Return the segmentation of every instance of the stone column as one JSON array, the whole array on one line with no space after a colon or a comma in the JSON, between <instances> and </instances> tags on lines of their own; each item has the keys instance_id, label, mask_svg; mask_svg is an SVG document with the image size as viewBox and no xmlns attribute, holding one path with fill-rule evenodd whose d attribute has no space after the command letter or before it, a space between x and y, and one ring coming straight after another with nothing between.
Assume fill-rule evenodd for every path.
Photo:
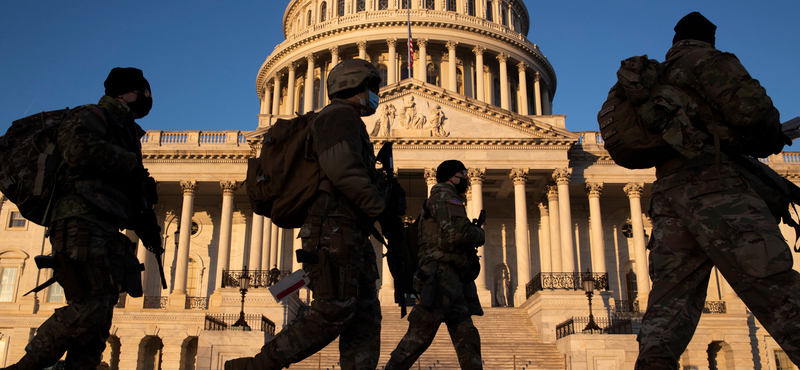
<instances>
[{"instance_id":1,"label":"stone column","mask_svg":"<svg viewBox=\"0 0 800 370\"><path fill-rule=\"evenodd\" d=\"M478 217L483 209L483 198L482 187L485 177L485 168L472 168L468 170L468 175L470 179L472 198L471 204L473 217ZM481 268L479 276L476 280L478 290L487 290L486 281L487 267L485 245L481 250L483 258L482 259Z\"/></svg>"},{"instance_id":2,"label":"stone column","mask_svg":"<svg viewBox=\"0 0 800 370\"><path fill-rule=\"evenodd\" d=\"M237 181L220 181L220 185L223 193L222 210L220 221L219 246L218 250L215 293L221 288L222 274L222 270L229 270L232 222L234 194L239 185Z\"/></svg>"},{"instance_id":3,"label":"stone column","mask_svg":"<svg viewBox=\"0 0 800 370\"><path fill-rule=\"evenodd\" d=\"M529 105L527 87L527 73L526 73L528 66L525 62L521 62L517 65L519 74L518 79L519 77L520 102L519 107L520 105L519 113L522 115L528 115L528 107Z\"/></svg>"},{"instance_id":4,"label":"stone column","mask_svg":"<svg viewBox=\"0 0 800 370\"><path fill-rule=\"evenodd\" d=\"M389 50L389 64L387 74L387 84L392 84L397 82L397 61L396 50L397 38L391 38L386 40Z\"/></svg>"},{"instance_id":5,"label":"stone column","mask_svg":"<svg viewBox=\"0 0 800 370\"><path fill-rule=\"evenodd\" d=\"M541 94L540 77L540 73L537 71L534 76L534 85L535 103L536 115L542 115L542 107Z\"/></svg>"},{"instance_id":6,"label":"stone column","mask_svg":"<svg viewBox=\"0 0 800 370\"><path fill-rule=\"evenodd\" d=\"M359 51L359 57L357 58L365 60L367 55L366 53L367 41L363 40L355 41Z\"/></svg>"},{"instance_id":7,"label":"stone column","mask_svg":"<svg viewBox=\"0 0 800 370\"><path fill-rule=\"evenodd\" d=\"M602 222L600 201L600 197L603 187L603 182L597 183L586 183L586 190L589 200L590 223L591 235L592 267L592 271L598 273L607 273L605 258L604 236L602 226Z\"/></svg>"},{"instance_id":8,"label":"stone column","mask_svg":"<svg viewBox=\"0 0 800 370\"><path fill-rule=\"evenodd\" d=\"M291 62L288 67L289 70L288 75L288 84L286 104L284 113L288 115L293 115L295 110L295 104L294 100L295 94L295 84L296 76L295 72L296 66L295 62Z\"/></svg>"},{"instance_id":9,"label":"stone column","mask_svg":"<svg viewBox=\"0 0 800 370\"><path fill-rule=\"evenodd\" d=\"M449 83L448 89L454 92L458 93L457 86L457 67L456 48L459 42L450 40L451 41L447 41L446 46L448 50L448 60L449 58L448 67Z\"/></svg>"},{"instance_id":10,"label":"stone column","mask_svg":"<svg viewBox=\"0 0 800 370\"><path fill-rule=\"evenodd\" d=\"M274 262L270 260L271 256L271 232L274 227L270 217L264 217L263 235L262 248L262 264L261 262L262 269L266 270L270 269Z\"/></svg>"},{"instance_id":11,"label":"stone column","mask_svg":"<svg viewBox=\"0 0 800 370\"><path fill-rule=\"evenodd\" d=\"M185 181L181 179L180 184L183 195L183 202L180 223L179 244L177 254L175 282L171 296L181 296L186 297L186 288L188 269L188 263L192 225L193 207L194 196L198 186L196 181L192 180ZM180 301L180 297L175 298Z\"/></svg>"},{"instance_id":12,"label":"stone column","mask_svg":"<svg viewBox=\"0 0 800 370\"><path fill-rule=\"evenodd\" d=\"M475 53L476 59L476 89L475 96L479 101L484 102L486 101L485 90L485 77L483 72L484 68L484 62L483 55L485 48L481 46L477 46L471 50Z\"/></svg>"},{"instance_id":13,"label":"stone column","mask_svg":"<svg viewBox=\"0 0 800 370\"><path fill-rule=\"evenodd\" d=\"M549 92L546 86L546 84L541 91L543 102L543 103L541 101L541 99L536 101L540 101L540 105L541 104L543 104L543 114L546 115L552 115L552 108L549 96ZM539 91L539 89L536 90Z\"/></svg>"},{"instance_id":14,"label":"stone column","mask_svg":"<svg viewBox=\"0 0 800 370\"><path fill-rule=\"evenodd\" d=\"M519 308L526 300L526 284L530 282L531 278L529 243L528 236L528 223L526 199L526 185L528 169L512 169L509 175L514 184L515 214L516 227L515 234L517 257L517 290L515 296L515 303Z\"/></svg>"},{"instance_id":15,"label":"stone column","mask_svg":"<svg viewBox=\"0 0 800 370\"><path fill-rule=\"evenodd\" d=\"M302 114L314 110L314 104L313 106L314 96L314 75L316 55L315 57L313 53L311 53L305 57L308 61L308 65L306 73L306 79L304 93L304 112L299 112Z\"/></svg>"},{"instance_id":16,"label":"stone column","mask_svg":"<svg viewBox=\"0 0 800 370\"><path fill-rule=\"evenodd\" d=\"M281 115L280 108L280 102L281 84L281 80L283 77L283 73L276 73L274 79L272 101L272 113L275 115Z\"/></svg>"},{"instance_id":17,"label":"stone column","mask_svg":"<svg viewBox=\"0 0 800 370\"><path fill-rule=\"evenodd\" d=\"M417 78L423 82L427 82L427 50L428 38L417 39L417 44L419 48L419 61L417 64Z\"/></svg>"},{"instance_id":18,"label":"stone column","mask_svg":"<svg viewBox=\"0 0 800 370\"><path fill-rule=\"evenodd\" d=\"M339 64L339 50L338 46L334 46L328 49L330 51L331 55L331 62L330 67L331 69L335 67L335 66ZM330 100L326 93L325 98L325 105L329 104Z\"/></svg>"},{"instance_id":19,"label":"stone column","mask_svg":"<svg viewBox=\"0 0 800 370\"><path fill-rule=\"evenodd\" d=\"M320 108L324 107L327 103L328 99L327 98L327 62L321 62L320 69L320 95L318 103Z\"/></svg>"},{"instance_id":20,"label":"stone column","mask_svg":"<svg viewBox=\"0 0 800 370\"><path fill-rule=\"evenodd\" d=\"M635 262L635 271L637 279L638 300L641 309L644 310L647 305L647 299L649 295L650 288L649 271L646 250L642 215L641 196L643 189L643 183L630 182L623 189L629 198L631 211L631 222L634 242Z\"/></svg>"},{"instance_id":21,"label":"stone column","mask_svg":"<svg viewBox=\"0 0 800 370\"><path fill-rule=\"evenodd\" d=\"M500 82L501 86L500 91L501 108L508 110L510 109L509 98L509 87L508 80L507 65L508 55L504 53L500 53L496 58L500 63L499 71L500 75Z\"/></svg>"},{"instance_id":22,"label":"stone column","mask_svg":"<svg viewBox=\"0 0 800 370\"><path fill-rule=\"evenodd\" d=\"M437 184L436 173L436 168L429 168L431 169L426 169L424 170L424 174L428 190L427 195L428 196L425 197L430 196L431 192L433 186Z\"/></svg>"},{"instance_id":23,"label":"stone column","mask_svg":"<svg viewBox=\"0 0 800 370\"><path fill-rule=\"evenodd\" d=\"M251 227L251 234L248 263L248 270L256 271L261 270L263 241L264 216L257 214L253 211Z\"/></svg>"},{"instance_id":24,"label":"stone column","mask_svg":"<svg viewBox=\"0 0 800 370\"><path fill-rule=\"evenodd\" d=\"M550 235L551 257L553 269L553 272L564 272L564 261L561 243L560 222L558 195L558 189L556 185L547 185L548 191L547 195L548 201L548 207L550 215Z\"/></svg>"},{"instance_id":25,"label":"stone column","mask_svg":"<svg viewBox=\"0 0 800 370\"><path fill-rule=\"evenodd\" d=\"M561 239L562 257L562 266L567 269L561 272L571 273L575 271L571 214L571 210L569 194L569 185L572 172L572 168L556 169L552 176L556 183L558 188L559 210L559 219Z\"/></svg>"},{"instance_id":26,"label":"stone column","mask_svg":"<svg viewBox=\"0 0 800 370\"><path fill-rule=\"evenodd\" d=\"M285 243L285 228L278 228L278 240L277 244L274 249L277 251L274 261L273 259L273 265L277 265L279 269L283 270L287 269L284 260L283 255Z\"/></svg>"},{"instance_id":27,"label":"stone column","mask_svg":"<svg viewBox=\"0 0 800 370\"><path fill-rule=\"evenodd\" d=\"M270 83L265 86L264 93L264 97L262 101L261 108L261 114L267 115L271 113L272 99L272 95L273 83Z\"/></svg>"},{"instance_id":28,"label":"stone column","mask_svg":"<svg viewBox=\"0 0 800 370\"><path fill-rule=\"evenodd\" d=\"M540 246L540 260L541 258L540 269L542 274L554 272L552 261L551 252L550 225L551 222L545 198L537 204L540 211L541 230L542 236Z\"/></svg>"},{"instance_id":29,"label":"stone column","mask_svg":"<svg viewBox=\"0 0 800 370\"><path fill-rule=\"evenodd\" d=\"M302 264L297 261L295 251L301 249L302 249L302 240L299 235L301 228L293 228L292 258L291 256L292 262L292 272L296 271L302 268Z\"/></svg>"}]
</instances>

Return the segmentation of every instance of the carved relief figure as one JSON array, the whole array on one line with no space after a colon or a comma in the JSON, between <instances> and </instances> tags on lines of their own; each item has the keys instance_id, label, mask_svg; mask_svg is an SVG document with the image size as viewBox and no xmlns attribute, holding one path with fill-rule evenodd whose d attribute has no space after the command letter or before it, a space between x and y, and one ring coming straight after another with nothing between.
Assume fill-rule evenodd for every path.
<instances>
[{"instance_id":1,"label":"carved relief figure","mask_svg":"<svg viewBox=\"0 0 800 370\"><path fill-rule=\"evenodd\" d=\"M384 105L383 106L378 113L378 118L375 123L375 125L370 135L373 136L390 136L390 131L392 127L394 118L396 114L396 109L394 105Z\"/></svg>"},{"instance_id":2,"label":"carved relief figure","mask_svg":"<svg viewBox=\"0 0 800 370\"><path fill-rule=\"evenodd\" d=\"M428 104L428 108L430 113L430 118L425 126L425 128L431 129L434 136L441 137L445 137L450 136L448 132L444 131L443 126L444 121L446 118L439 104L435 104L433 108Z\"/></svg>"},{"instance_id":3,"label":"carved relief figure","mask_svg":"<svg viewBox=\"0 0 800 370\"><path fill-rule=\"evenodd\" d=\"M413 96L408 96L404 98L404 116L401 122L401 126L406 129L411 130L418 130L423 128L425 124L426 117L422 115L417 115L416 106Z\"/></svg>"}]
</instances>

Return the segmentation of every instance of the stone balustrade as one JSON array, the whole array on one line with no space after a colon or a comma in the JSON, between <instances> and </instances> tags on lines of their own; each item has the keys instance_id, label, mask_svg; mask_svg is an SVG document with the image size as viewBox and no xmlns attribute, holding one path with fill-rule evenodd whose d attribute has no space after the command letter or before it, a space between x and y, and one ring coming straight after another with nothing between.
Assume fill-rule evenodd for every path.
<instances>
[{"instance_id":1,"label":"stone balustrade","mask_svg":"<svg viewBox=\"0 0 800 370\"><path fill-rule=\"evenodd\" d=\"M197 147L204 146L224 146L226 147L247 145L245 135L240 131L196 131L192 130L184 131L172 131L150 130L142 137L141 142L143 147L160 146L168 145L173 146L193 146Z\"/></svg>"}]
</instances>

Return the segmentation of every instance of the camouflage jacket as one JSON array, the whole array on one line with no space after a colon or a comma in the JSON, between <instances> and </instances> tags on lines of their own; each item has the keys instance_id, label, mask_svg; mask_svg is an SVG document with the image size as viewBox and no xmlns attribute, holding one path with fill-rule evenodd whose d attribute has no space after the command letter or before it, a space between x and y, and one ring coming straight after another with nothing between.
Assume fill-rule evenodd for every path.
<instances>
[{"instance_id":1,"label":"camouflage jacket","mask_svg":"<svg viewBox=\"0 0 800 370\"><path fill-rule=\"evenodd\" d=\"M323 193L314 201L308 213L312 215L323 215L327 207L329 216L344 216L355 220L378 216L383 210L385 206L384 196L376 185L378 174L375 168L376 163L375 154L364 123L355 108L346 100L335 99L314 118L311 130L314 151L324 174L338 194L328 205L329 194Z\"/></svg>"},{"instance_id":2,"label":"camouflage jacket","mask_svg":"<svg viewBox=\"0 0 800 370\"><path fill-rule=\"evenodd\" d=\"M476 248L484 244L485 234L483 229L472 224L467 216L462 197L457 193L454 186L444 183L440 183L433 186L430 197L425 202L426 211L422 211L419 229L419 265L423 266L433 260L450 263L458 269L464 269L469 267L475 257Z\"/></svg>"},{"instance_id":3,"label":"camouflage jacket","mask_svg":"<svg viewBox=\"0 0 800 370\"><path fill-rule=\"evenodd\" d=\"M692 124L712 138L715 133L719 136L721 149L728 153L740 153L748 150L746 146L775 140L780 132L779 114L765 90L756 79L752 78L734 54L720 51L714 48L708 43L696 40L684 40L675 44L666 55L667 60L675 59L670 63L665 63L664 75L669 83L683 90L697 103L699 119L693 120ZM709 164L713 158L714 150L713 139L708 139L703 150L706 154L690 161L674 159L657 168L657 178L687 167ZM745 142L744 137L755 137L755 141Z\"/></svg>"},{"instance_id":4,"label":"camouflage jacket","mask_svg":"<svg viewBox=\"0 0 800 370\"><path fill-rule=\"evenodd\" d=\"M137 209L137 201L142 201L142 173L133 169L141 164L141 148L140 139L145 132L134 121L130 110L123 104L108 96L103 96L98 104L104 114L105 121L88 109L79 109L67 116L59 126L57 139L66 167L66 180L50 216L52 221L72 217L76 217L88 220L97 224L115 228L131 228L130 210Z\"/></svg>"}]
</instances>

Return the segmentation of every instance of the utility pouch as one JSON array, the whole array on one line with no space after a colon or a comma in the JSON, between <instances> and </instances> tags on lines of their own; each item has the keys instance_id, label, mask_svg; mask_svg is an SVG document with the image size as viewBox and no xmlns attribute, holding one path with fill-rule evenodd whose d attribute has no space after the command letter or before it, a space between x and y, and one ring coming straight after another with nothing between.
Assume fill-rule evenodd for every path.
<instances>
[{"instance_id":1,"label":"utility pouch","mask_svg":"<svg viewBox=\"0 0 800 370\"><path fill-rule=\"evenodd\" d=\"M127 292L130 297L141 297L143 294L143 290L141 278L141 272L145 270L144 264L140 263L132 248L126 246L124 256L124 272L122 284L122 292Z\"/></svg>"},{"instance_id":2,"label":"utility pouch","mask_svg":"<svg viewBox=\"0 0 800 370\"><path fill-rule=\"evenodd\" d=\"M60 267L58 260L55 256L40 255L33 258L38 269L46 269L44 268L55 269Z\"/></svg>"},{"instance_id":3,"label":"utility pouch","mask_svg":"<svg viewBox=\"0 0 800 370\"><path fill-rule=\"evenodd\" d=\"M420 305L432 310L440 307L442 302L442 293L441 288L437 282L438 278L438 261L432 261L429 266L430 266L430 274L424 274L426 278L421 288L420 301Z\"/></svg>"},{"instance_id":4,"label":"utility pouch","mask_svg":"<svg viewBox=\"0 0 800 370\"><path fill-rule=\"evenodd\" d=\"M319 249L318 252L319 263L316 264L310 267L309 274L313 284L311 288L315 299L338 299L337 289L338 285L336 281L334 281L334 276L338 277L338 273L334 275L334 265L337 261L330 259L331 256L329 251L325 249Z\"/></svg>"},{"instance_id":5,"label":"utility pouch","mask_svg":"<svg viewBox=\"0 0 800 370\"><path fill-rule=\"evenodd\" d=\"M75 266L76 263L69 258L69 256L63 253L57 253L56 256L59 267L53 270L57 282L62 286L67 301L77 301L84 297L84 289L78 276L80 269Z\"/></svg>"},{"instance_id":6,"label":"utility pouch","mask_svg":"<svg viewBox=\"0 0 800 370\"><path fill-rule=\"evenodd\" d=\"M299 263L312 264L317 264L320 262L319 255L318 251L314 250L314 251L302 249L298 249L296 252L296 258Z\"/></svg>"}]
</instances>

